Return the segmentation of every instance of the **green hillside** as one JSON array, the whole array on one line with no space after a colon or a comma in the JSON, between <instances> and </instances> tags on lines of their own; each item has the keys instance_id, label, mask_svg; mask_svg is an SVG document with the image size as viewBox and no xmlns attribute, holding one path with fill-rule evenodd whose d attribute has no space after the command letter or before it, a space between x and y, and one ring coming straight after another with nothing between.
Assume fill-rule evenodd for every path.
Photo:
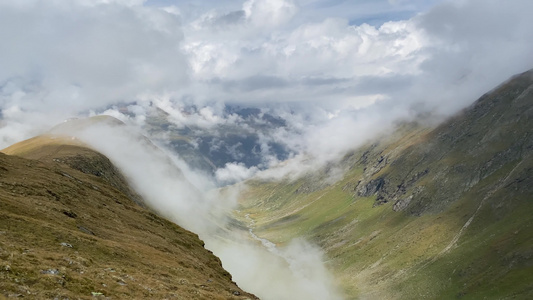
<instances>
[{"instance_id":1,"label":"green hillside","mask_svg":"<svg viewBox=\"0 0 533 300\"><path fill-rule=\"evenodd\" d=\"M347 155L338 166L346 170L343 179L333 184L327 184L327 168L295 181L270 182L255 180L247 181L248 189L241 196L239 213L235 217L252 228L255 234L281 246L296 237L304 237L320 246L326 253L328 267L333 271L348 298L377 299L529 299L533 297L533 156L533 72L529 71L515 77L479 99L472 106L435 128L414 124L404 124L393 133Z\"/></svg>"},{"instance_id":2,"label":"green hillside","mask_svg":"<svg viewBox=\"0 0 533 300\"><path fill-rule=\"evenodd\" d=\"M37 137L12 146L0 153L0 297L35 299L254 299L257 297L243 291L233 282L230 274L222 268L220 260L204 247L204 243L194 234L162 218L140 205L143 201L128 185L124 178L105 156L90 149L75 139L50 135Z\"/></svg>"}]
</instances>

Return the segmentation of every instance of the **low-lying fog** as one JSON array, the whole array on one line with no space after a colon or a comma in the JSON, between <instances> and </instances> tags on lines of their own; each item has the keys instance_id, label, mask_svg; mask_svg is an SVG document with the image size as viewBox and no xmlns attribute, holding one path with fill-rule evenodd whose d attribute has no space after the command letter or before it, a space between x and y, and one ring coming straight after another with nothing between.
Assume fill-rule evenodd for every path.
<instances>
[{"instance_id":1,"label":"low-lying fog","mask_svg":"<svg viewBox=\"0 0 533 300\"><path fill-rule=\"evenodd\" d=\"M235 153L235 160L213 171L219 183L239 182L253 176L276 179L288 175L294 177L337 159L347 151L392 128L398 122L424 119L437 122L466 107L484 93L511 76L533 67L533 0L416 0L336 1L330 0L219 0L215 1L163 0L118 0L18 1L0 0L0 149L42 133L65 119L105 113L144 129L150 109L162 110L174 126L181 128L199 128L211 133L221 126L231 125L258 136L257 155L264 159L256 165L245 165L238 159L247 153ZM214 179L189 170L188 165L176 153L157 151L144 140L122 128L94 128L75 133L78 137L106 155L127 175L133 185L152 207L171 220L200 235L232 274L241 287L266 299L334 299L340 297L324 265L321 251L304 241L297 241L283 249L267 249L245 232L245 236L221 230L226 224L225 216L234 208L235 198L216 195ZM286 122L271 132L251 126L226 110L227 106L258 109ZM272 142L283 146L289 161L276 157L271 148ZM222 144L212 143L213 150Z\"/></svg>"},{"instance_id":2,"label":"low-lying fog","mask_svg":"<svg viewBox=\"0 0 533 300\"><path fill-rule=\"evenodd\" d=\"M237 190L220 193L212 188L216 187L200 174L191 172L179 158L158 149L131 128L100 123L74 131L70 129L67 121L57 132L74 136L108 157L124 174L149 206L165 217L198 234L206 242L206 247L221 258L224 268L230 272L240 287L264 299L280 300L285 299L342 299L333 277L323 264L323 254L320 249L303 240L295 240L284 248L268 247L253 238L248 231L238 232L227 230L228 214L236 205Z\"/></svg>"}]
</instances>

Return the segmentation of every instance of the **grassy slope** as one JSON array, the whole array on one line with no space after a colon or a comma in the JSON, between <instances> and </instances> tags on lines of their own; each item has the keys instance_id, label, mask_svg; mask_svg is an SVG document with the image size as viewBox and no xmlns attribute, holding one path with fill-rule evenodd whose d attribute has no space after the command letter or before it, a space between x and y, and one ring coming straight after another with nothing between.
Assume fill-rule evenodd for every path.
<instances>
[{"instance_id":1,"label":"grassy slope","mask_svg":"<svg viewBox=\"0 0 533 300\"><path fill-rule=\"evenodd\" d=\"M249 182L249 190L242 195L239 219L246 221L246 213L255 221L254 233L281 245L294 237L306 237L321 246L326 252L329 267L334 271L349 298L387 298L391 299L440 298L480 299L485 298L533 298L533 198L533 140L531 136L533 97L531 90L531 74L527 73L500 87L480 100L465 112L433 130L425 130L415 126L402 128L392 136L346 157L343 163L351 166L344 179L332 185L308 193L301 187L322 185L322 176L316 175L294 182ZM369 194L360 188L379 178L383 178L383 185L378 191ZM407 204L393 209L398 202Z\"/></svg>"},{"instance_id":2,"label":"grassy slope","mask_svg":"<svg viewBox=\"0 0 533 300\"><path fill-rule=\"evenodd\" d=\"M255 297L240 290L231 280L231 275L223 269L219 259L203 247L203 243L197 236L162 218L133 202L128 193L132 193L120 174L105 157L85 147L74 140L48 137L36 138L9 148L6 152L33 158L29 159L0 153L0 295L50 299L55 298L86 299L93 298L93 292L115 299L165 298L186 299L246 299Z\"/></svg>"}]
</instances>

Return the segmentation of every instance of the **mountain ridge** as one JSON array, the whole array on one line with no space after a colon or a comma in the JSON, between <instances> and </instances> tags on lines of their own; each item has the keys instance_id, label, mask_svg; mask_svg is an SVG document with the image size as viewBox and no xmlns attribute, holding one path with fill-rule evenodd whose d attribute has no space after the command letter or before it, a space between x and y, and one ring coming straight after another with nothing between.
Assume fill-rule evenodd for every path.
<instances>
[{"instance_id":1,"label":"mountain ridge","mask_svg":"<svg viewBox=\"0 0 533 300\"><path fill-rule=\"evenodd\" d=\"M243 223L253 227L256 235L283 247L292 238L305 238L320 246L325 252L329 268L335 275L349 298L411 299L416 298L459 298L463 299L520 297L525 298L533 296L533 236L529 232L533 224L531 199L533 182L533 139L530 132L533 127L533 83L532 70L512 78L483 96L468 108L432 129L415 124L404 124L395 132L347 155L339 166L348 166L344 177L332 184L322 184L328 175L326 168L296 181L284 180L277 181L249 180L246 191L241 195L239 212L234 216Z\"/></svg>"},{"instance_id":2,"label":"mountain ridge","mask_svg":"<svg viewBox=\"0 0 533 300\"><path fill-rule=\"evenodd\" d=\"M4 151L14 154L19 151L31 159L0 153L0 245L0 292L7 297L70 298L88 299L97 298L115 298L119 299L184 297L198 299L257 299L254 295L244 292L233 282L229 273L223 269L220 260L204 247L204 243L194 234L162 218L139 204L129 193L134 193L118 169L104 156L74 139L55 136L41 136L11 147Z\"/></svg>"}]
</instances>

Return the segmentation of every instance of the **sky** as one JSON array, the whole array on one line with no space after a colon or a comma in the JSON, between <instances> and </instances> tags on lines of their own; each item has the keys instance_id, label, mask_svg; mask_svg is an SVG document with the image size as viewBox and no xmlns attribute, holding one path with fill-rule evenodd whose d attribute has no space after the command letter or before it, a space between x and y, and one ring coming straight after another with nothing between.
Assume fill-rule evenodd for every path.
<instances>
[{"instance_id":1,"label":"sky","mask_svg":"<svg viewBox=\"0 0 533 300\"><path fill-rule=\"evenodd\" d=\"M14 1L0 0L0 107L0 148L43 132L64 119L103 112L127 119L114 107L127 102L136 115L130 121L142 126L148 107L158 107L169 113L178 125L195 124L207 128L239 120L224 110L225 104L260 108L287 120L287 126L264 138L282 141L294 154L318 157L323 161L331 160L391 128L398 121L415 119L428 112L440 120L469 105L480 96L511 76L533 67L533 19L528 15L533 8L533 2L526 0L501 1L495 0L361 0L357 1L293 0L188 1L166 0L88 0ZM241 175L254 173L235 162L219 174L241 171ZM198 108L193 114L185 110L191 106ZM264 162L266 166L278 163L274 160Z\"/></svg>"},{"instance_id":2,"label":"sky","mask_svg":"<svg viewBox=\"0 0 533 300\"><path fill-rule=\"evenodd\" d=\"M243 180L254 175L266 178L280 178L337 159L350 150L392 129L397 122L417 120L430 114L432 120L442 120L473 103L476 99L513 75L533 68L533 0L362 0L358 1L292 0L189 1L165 0L0 0L0 149L41 133L69 118L103 113L113 115L141 129L151 108L163 109L177 126L194 126L207 131L227 124L251 130L239 116L224 108L228 105L260 108L262 112L282 118L287 125L267 132L257 132L263 146L274 140L284 144L292 153L290 161L280 162L264 148L266 171L233 162L216 172L218 179L227 182ZM338 297L332 278L324 267L320 250L304 242L299 242L275 255L236 238L232 243L221 241L210 233L210 213L221 204L224 211L236 203L234 198L220 204L221 197L210 198L206 191L214 185L201 176L190 172L176 153L168 153L173 161L120 129L96 128L78 134L81 139L106 155L124 172L138 192L156 209L175 222L200 234L242 286L266 299L334 299ZM127 106L132 115L123 115L119 105Z\"/></svg>"}]
</instances>

